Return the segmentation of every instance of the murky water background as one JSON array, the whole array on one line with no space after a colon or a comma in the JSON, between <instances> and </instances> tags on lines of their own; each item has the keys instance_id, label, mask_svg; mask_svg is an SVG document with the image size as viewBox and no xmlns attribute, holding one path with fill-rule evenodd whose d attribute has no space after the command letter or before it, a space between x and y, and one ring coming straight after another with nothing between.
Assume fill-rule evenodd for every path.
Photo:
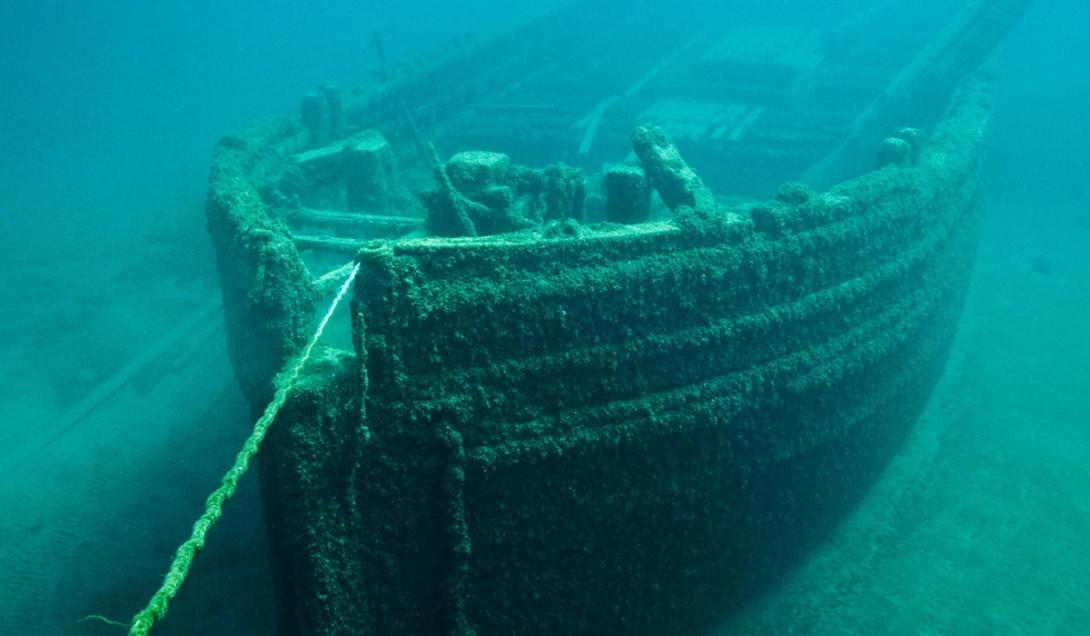
<instances>
[{"instance_id":1,"label":"murky water background","mask_svg":"<svg viewBox=\"0 0 1090 636\"><path fill-rule=\"evenodd\" d=\"M371 34L382 30L390 58L404 57L448 33L496 28L519 12L478 1L470 10L420 4L363 8L331 3L318 10L291 3L236 6L135 3L107 8L91 4L45 3L0 9L0 222L0 496L0 634L119 633L118 628L77 619L93 612L124 620L143 603L248 429L250 415L230 376L216 304L218 290L201 210L208 158L217 136L264 115L294 109L298 95L326 79L350 79L374 68ZM1001 78L993 151L981 203L988 219L969 301L947 372L911 439L863 504L819 550L773 591L727 621L723 633L1082 633L1090 631L1090 543L1090 255L1089 54L1082 39L1090 12L1075 2L1036 4L995 61ZM256 482L249 476L159 633L270 634L273 619ZM140 369L119 391L109 392L110 378L190 324L164 362ZM108 399L91 412L84 407L105 390Z\"/></svg>"}]
</instances>

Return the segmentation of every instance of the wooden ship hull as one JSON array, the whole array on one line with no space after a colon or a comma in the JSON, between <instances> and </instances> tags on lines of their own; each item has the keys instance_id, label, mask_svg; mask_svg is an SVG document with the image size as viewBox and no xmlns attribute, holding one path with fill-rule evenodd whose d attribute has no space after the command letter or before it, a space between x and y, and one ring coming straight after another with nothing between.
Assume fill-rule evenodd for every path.
<instances>
[{"instance_id":1,"label":"wooden ship hull","mask_svg":"<svg viewBox=\"0 0 1090 636\"><path fill-rule=\"evenodd\" d=\"M336 283L338 258L359 264L342 340L309 366L267 438L260 467L283 634L694 633L704 629L788 568L853 506L903 440L940 375L958 320L974 256L978 221L974 206L990 108L988 82L970 75L1026 3L973 3L861 93L857 110L820 138L783 134L789 106L775 87L748 87L746 110L675 146L655 129L641 128L633 138L637 159L606 170L597 214L612 222L595 224L595 196L571 187L570 172L519 172L521 181L543 179L529 195L492 173L489 188L470 195L458 157L431 166L413 156L422 133L465 149L492 140L500 106L481 107L490 91L517 90L481 70L481 59L542 41L534 28L386 78L373 93L308 96L301 119L275 120L222 140L213 164L208 209L210 230L218 251L231 355L240 382L257 411L270 399L275 373L305 340L317 302ZM538 108L508 108L504 117L533 119L526 154L564 146L574 163L600 152L624 158L610 119L589 117L575 130L560 112L580 112L581 104L548 112L564 125L543 123ZM787 156L786 167L743 182L758 192L774 176L806 173L822 193L789 183L767 202L717 202L677 150L693 160L717 190L735 178L715 179L721 164ZM701 56L687 49L654 74L632 71L643 86L606 106L654 112L656 83ZM509 230L476 231L515 217L487 217L500 183L539 217ZM392 182L412 182L412 161L440 181L426 208ZM891 90L923 106L915 113L879 106ZM885 139L892 127L906 122L924 127ZM860 173L857 155L869 144L865 164L883 167ZM496 64L498 75L527 73L524 67ZM659 213L649 207L652 187L664 203ZM497 165L473 154L470 169Z\"/></svg>"}]
</instances>

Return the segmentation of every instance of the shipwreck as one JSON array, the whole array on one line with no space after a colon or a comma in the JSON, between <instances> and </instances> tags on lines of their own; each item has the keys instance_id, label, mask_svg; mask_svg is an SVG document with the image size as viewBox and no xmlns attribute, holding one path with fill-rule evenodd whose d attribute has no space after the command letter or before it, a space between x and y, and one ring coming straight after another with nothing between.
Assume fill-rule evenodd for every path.
<instances>
[{"instance_id":1,"label":"shipwreck","mask_svg":"<svg viewBox=\"0 0 1090 636\"><path fill-rule=\"evenodd\" d=\"M908 3L890 2L813 27L797 21L739 20L720 30L665 8L587 16L569 7L482 41L459 40L412 63L376 71L372 82L350 91L327 85L303 97L299 114L274 118L222 139L212 160L207 224L217 250L232 364L257 413L274 397L276 375L305 343L324 300L352 273L348 304L295 382L262 447L259 466L283 634L692 634L705 630L795 562L854 505L904 439L943 369L971 272L979 224L975 203L992 102L986 60L1028 4L1027 0L984 0L911 12L912 28L882 29Z\"/></svg>"}]
</instances>

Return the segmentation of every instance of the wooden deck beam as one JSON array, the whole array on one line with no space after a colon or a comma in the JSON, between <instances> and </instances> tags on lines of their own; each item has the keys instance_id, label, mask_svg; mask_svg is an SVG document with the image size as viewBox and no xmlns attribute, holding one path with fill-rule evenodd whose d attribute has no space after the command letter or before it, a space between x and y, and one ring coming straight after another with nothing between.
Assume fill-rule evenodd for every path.
<instances>
[{"instance_id":1,"label":"wooden deck beam","mask_svg":"<svg viewBox=\"0 0 1090 636\"><path fill-rule=\"evenodd\" d=\"M294 228L314 228L347 234L362 238L385 238L398 236L421 229L425 220L420 217L366 214L336 211L332 210L304 209L289 215L288 220Z\"/></svg>"}]
</instances>

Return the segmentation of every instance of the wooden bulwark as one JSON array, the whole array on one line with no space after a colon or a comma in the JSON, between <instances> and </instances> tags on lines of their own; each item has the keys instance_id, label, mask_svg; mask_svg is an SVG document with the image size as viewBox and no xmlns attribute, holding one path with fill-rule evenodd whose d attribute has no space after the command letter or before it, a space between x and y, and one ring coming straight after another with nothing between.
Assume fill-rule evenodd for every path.
<instances>
[{"instance_id":1,"label":"wooden bulwark","mask_svg":"<svg viewBox=\"0 0 1090 636\"><path fill-rule=\"evenodd\" d=\"M670 221L551 239L529 236L375 242L364 249L352 310L357 353L322 371L326 380L300 395L281 435L286 444L277 467L284 521L307 539L293 549L297 570L323 583L296 590L301 630L364 633L696 633L820 537L870 482L910 428L943 366L971 269L977 222L973 205L990 100L975 83L960 98L926 145L918 166L890 166L795 203L772 203L752 216L684 213Z\"/></svg>"},{"instance_id":2,"label":"wooden bulwark","mask_svg":"<svg viewBox=\"0 0 1090 636\"><path fill-rule=\"evenodd\" d=\"M273 371L303 332L323 284L302 266L300 251L359 256L361 271L351 310L356 354L327 354L309 370L273 429L261 479L274 509L270 539L277 554L283 623L306 633L594 633L693 633L788 561L789 550L809 546L874 476L906 431L939 373L957 316L974 245L973 196L989 101L987 93L971 81L914 165L891 166L821 193L798 194L757 206L750 214L682 211L669 221L628 226L580 227L567 236L545 228L486 238L374 240L418 231L420 219L307 209L271 211L276 198L261 199L260 178L277 172L276 159L261 149L291 138L290 128L269 128L264 138L224 138L214 167L208 212L223 274L232 357L251 401L262 401Z\"/></svg>"}]
</instances>

